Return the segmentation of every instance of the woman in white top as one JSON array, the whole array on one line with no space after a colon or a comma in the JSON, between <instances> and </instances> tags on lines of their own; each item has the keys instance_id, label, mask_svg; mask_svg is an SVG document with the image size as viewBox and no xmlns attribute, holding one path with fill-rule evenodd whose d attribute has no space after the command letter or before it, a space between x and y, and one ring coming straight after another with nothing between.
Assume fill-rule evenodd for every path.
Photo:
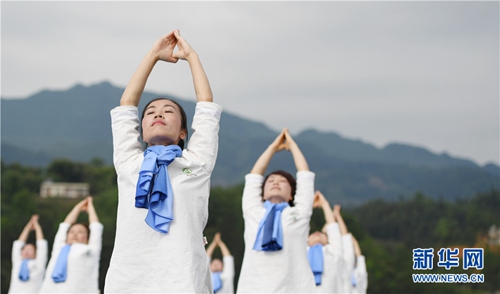
<instances>
[{"instance_id":1,"label":"woman in white top","mask_svg":"<svg viewBox=\"0 0 500 294\"><path fill-rule=\"evenodd\" d=\"M245 243L245 249L242 267L237 289L237 293L265 293L282 292L311 293L315 291L314 278L309 265L307 255L307 239L314 195L314 173L310 172L307 162L299 148L285 128L259 158L252 169L250 174L246 175L242 204L245 227L244 237ZM271 159L275 153L285 149L291 152L298 172L296 181L289 173L282 171L274 171L265 178L264 174Z\"/></svg>"},{"instance_id":2,"label":"woman in white top","mask_svg":"<svg viewBox=\"0 0 500 294\"><path fill-rule=\"evenodd\" d=\"M44 238L42 229L38 221L38 215L33 215L28 222L17 240L13 242L12 253L12 268L10 285L9 289L9 293L38 293L42 284L46 266L48 253L47 242ZM36 235L36 248L34 244L26 243L30 232L30 231L34 230Z\"/></svg>"},{"instance_id":3,"label":"woman in white top","mask_svg":"<svg viewBox=\"0 0 500 294\"><path fill-rule=\"evenodd\" d=\"M234 259L226 245L221 238L220 232L216 233L212 242L207 248L206 253L210 260L210 268L212 276L212 284L214 293L218 294L225 293L229 293L234 294ZM212 255L216 247L220 248L222 254L223 260L217 259L219 258L212 259Z\"/></svg>"},{"instance_id":4,"label":"woman in white top","mask_svg":"<svg viewBox=\"0 0 500 294\"><path fill-rule=\"evenodd\" d=\"M312 270L318 269L318 265L315 265L311 262L318 253L322 260L317 262L321 264L315 276L316 282L316 293L342 293L342 271L344 271L344 262L342 252L342 244L340 228L334 217L332 210L329 203L320 191L316 191L314 207L322 207L326 222L324 229L325 233L318 231L311 234L308 239L308 253L310 260ZM321 250L319 252L315 251L315 249Z\"/></svg>"},{"instance_id":5,"label":"woman in white top","mask_svg":"<svg viewBox=\"0 0 500 294\"><path fill-rule=\"evenodd\" d=\"M102 245L102 238L103 226L99 221L98 217L93 204L93 199L89 196L75 205L71 211L60 225L55 237L52 252L40 293L99 293L98 282L99 263ZM89 226L76 222L78 217L81 212L88 212Z\"/></svg>"},{"instance_id":6,"label":"woman in white top","mask_svg":"<svg viewBox=\"0 0 500 294\"><path fill-rule=\"evenodd\" d=\"M105 281L105 293L212 293L212 288L208 260L205 252L203 230L207 222L211 174L217 158L219 121L222 109L219 105L212 103L212 92L198 55L176 30L159 39L144 58L123 93L118 107L111 110L114 156L114 164L118 178L118 205L116 234L114 247ZM192 125L193 133L185 150L184 144L188 134L185 114L180 104L165 98L155 99L146 106L140 122L137 108L147 80L157 61L176 63L179 59L187 60L191 70L197 99L197 103ZM149 147L145 152L139 140L141 135Z\"/></svg>"}]
</instances>

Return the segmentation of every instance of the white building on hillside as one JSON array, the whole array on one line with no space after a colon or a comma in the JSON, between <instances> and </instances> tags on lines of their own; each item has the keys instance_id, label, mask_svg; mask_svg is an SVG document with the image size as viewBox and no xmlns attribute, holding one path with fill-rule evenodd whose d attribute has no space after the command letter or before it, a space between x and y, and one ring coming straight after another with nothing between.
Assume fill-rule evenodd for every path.
<instances>
[{"instance_id":1,"label":"white building on hillside","mask_svg":"<svg viewBox=\"0 0 500 294\"><path fill-rule=\"evenodd\" d=\"M75 183L53 182L50 180L46 180L41 184L40 191L40 196L43 198L62 197L66 198L70 198L85 197L89 195L90 187L89 183Z\"/></svg>"}]
</instances>

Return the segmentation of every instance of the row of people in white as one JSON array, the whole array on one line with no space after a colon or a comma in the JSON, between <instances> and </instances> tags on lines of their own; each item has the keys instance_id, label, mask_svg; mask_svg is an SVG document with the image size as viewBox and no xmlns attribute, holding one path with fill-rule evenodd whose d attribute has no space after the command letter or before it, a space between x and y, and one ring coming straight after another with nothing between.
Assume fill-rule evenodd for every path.
<instances>
[{"instance_id":1,"label":"row of people in white","mask_svg":"<svg viewBox=\"0 0 500 294\"><path fill-rule=\"evenodd\" d=\"M118 178L118 209L116 239L105 283L104 293L141 293L174 292L213 293L213 287L203 242L203 230L208 220L208 203L211 175L217 157L219 124L222 108L214 103L209 83L197 54L180 35L179 31L173 31L157 41L145 57L132 77L121 98L120 105L111 111L114 155L114 163ZM291 292L312 293L316 290L313 276L309 267L306 248L314 195L314 173L310 172L305 157L285 128L276 139L259 158L246 179L242 205L245 224L245 253L237 292ZM139 123L137 107L148 78L157 61L176 63L179 59L187 60L191 70L198 102L192 124L193 133L186 150L183 145L188 136L186 115L181 106L170 99L162 98L151 101L146 107ZM296 180L286 172L276 171L264 178L265 171L273 155L283 149L291 152L298 171ZM98 263L101 244L92 248L74 249L74 261L81 256L92 256ZM43 284L42 291L53 292L77 292L49 282ZM91 221L91 239L100 240L103 227ZM53 252L53 259L59 249L68 225L61 225L57 238L58 244ZM90 283L89 288L78 290L96 293L95 283ZM140 136L149 147L144 152L140 142ZM159 189L154 185L162 181Z\"/></svg>"},{"instance_id":2,"label":"row of people in white","mask_svg":"<svg viewBox=\"0 0 500 294\"><path fill-rule=\"evenodd\" d=\"M288 131L284 129L262 154L256 162L250 174L246 175L242 203L243 215L245 223L245 252L237 289L237 293L274 293L278 292L295 293L351 293L353 289L354 250L351 237L341 217L339 205L333 213L328 202L321 193L314 194L314 173L310 172L306 159ZM297 169L297 179L283 171L274 171L265 178L264 174L273 155L282 150L290 151ZM320 232L314 233L307 239L313 207L323 207L327 222L326 235ZM314 275L309 264L307 247L319 244L321 270ZM357 290L366 292L366 287L361 279L367 276L359 274ZM274 226L267 223L268 219L274 222ZM274 217L268 217L274 213ZM267 231L262 234L261 230Z\"/></svg>"},{"instance_id":3,"label":"row of people in white","mask_svg":"<svg viewBox=\"0 0 500 294\"><path fill-rule=\"evenodd\" d=\"M315 196L314 207L319 207L323 210L326 222L323 232L316 231L310 235L308 241L308 250L313 246L318 244L322 247L324 262L320 283L316 285L317 293L366 293L367 279L366 267L364 263L364 257L361 256L361 251L356 240L347 229L340 212L340 206L335 204L333 212L328 202L321 192L317 191ZM355 255L357 258L357 265L355 268Z\"/></svg>"},{"instance_id":4,"label":"row of people in white","mask_svg":"<svg viewBox=\"0 0 500 294\"><path fill-rule=\"evenodd\" d=\"M43 233L38 221L38 216L33 216L19 237L14 243L12 253L12 269L9 293L98 293L98 276L102 239L103 226L99 221L93 203L92 197L88 197L75 205L75 206L60 225L55 237L50 260L47 266L47 242L43 237ZM66 268L62 271L64 279L60 280L52 278L62 249L69 244L69 251L63 264ZM35 229L37 241L36 253L32 244L25 244L29 233L31 229ZM88 213L90 226L76 223L78 215L84 211ZM28 280L19 275L24 258L28 260ZM26 251L32 252L26 255Z\"/></svg>"},{"instance_id":5,"label":"row of people in white","mask_svg":"<svg viewBox=\"0 0 500 294\"><path fill-rule=\"evenodd\" d=\"M336 205L332 211L328 202L321 193L317 190L313 207L322 207L324 212L326 223L322 232L317 231L309 235L308 242L308 249L316 244L320 244L323 258L323 268L321 274L320 283L315 286L316 293L366 293L367 289L367 276L365 260L357 241L347 230L346 226L340 213L340 206ZM207 248L207 254L211 262L210 268L212 275L220 278L220 282L213 282L214 289L214 293L234 293L233 286L234 280L234 260L224 242L221 241L220 233L216 233L212 242ZM223 258L223 262L218 259L212 259L212 254L217 246L220 246ZM261 270L269 266L265 264L258 269ZM300 279L296 282L306 282ZM217 289L216 284L222 287ZM356 267L352 267L355 263Z\"/></svg>"}]
</instances>

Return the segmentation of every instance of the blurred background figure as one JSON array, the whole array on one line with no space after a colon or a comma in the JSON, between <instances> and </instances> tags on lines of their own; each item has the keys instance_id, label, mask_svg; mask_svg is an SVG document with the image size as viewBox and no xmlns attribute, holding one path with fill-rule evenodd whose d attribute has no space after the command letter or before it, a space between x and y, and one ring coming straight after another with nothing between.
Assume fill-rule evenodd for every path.
<instances>
[{"instance_id":1,"label":"blurred background figure","mask_svg":"<svg viewBox=\"0 0 500 294\"><path fill-rule=\"evenodd\" d=\"M352 236L349 232L340 212L341 206L339 205L334 205L333 213L334 217L337 222L339 226L342 237L342 252L344 263L344 269L340 272L342 273L341 278L342 280L340 293L351 293L352 289L352 277L354 266L355 259L354 256L354 249L352 240Z\"/></svg>"},{"instance_id":2,"label":"blurred background figure","mask_svg":"<svg viewBox=\"0 0 500 294\"><path fill-rule=\"evenodd\" d=\"M367 291L368 278L368 274L366 269L365 256L363 256L358 242L354 236L352 236L352 241L353 243L356 260L354 271L352 277L352 293L366 293Z\"/></svg>"},{"instance_id":3,"label":"blurred background figure","mask_svg":"<svg viewBox=\"0 0 500 294\"><path fill-rule=\"evenodd\" d=\"M206 252L210 260L210 267L212 278L212 284L214 293L229 293L234 294L234 276L235 272L234 267L234 259L226 245L221 238L220 232L216 233L212 242L207 249ZM222 255L222 260L216 258L212 258L214 251L216 247L220 248Z\"/></svg>"},{"instance_id":4,"label":"blurred background figure","mask_svg":"<svg viewBox=\"0 0 500 294\"><path fill-rule=\"evenodd\" d=\"M308 242L308 256L311 269L315 277L316 289L317 293L340 293L342 289L342 280L341 276L344 269L344 262L342 252L342 239L340 229L338 224L335 220L332 210L329 203L320 191L316 191L313 206L315 208L322 208L326 222L322 232L317 231L309 235Z\"/></svg>"},{"instance_id":5,"label":"blurred background figure","mask_svg":"<svg viewBox=\"0 0 500 294\"><path fill-rule=\"evenodd\" d=\"M43 280L47 258L48 251L47 242L44 238L43 232L38 220L39 219L38 215L33 215L22 231L18 239L13 242L12 253L12 269L9 293L39 293L40 288ZM36 236L36 246L27 242L29 234L34 229Z\"/></svg>"},{"instance_id":6,"label":"blurred background figure","mask_svg":"<svg viewBox=\"0 0 500 294\"><path fill-rule=\"evenodd\" d=\"M40 293L98 293L98 279L99 263L101 251L103 226L99 221L98 217L93 204L93 200L90 196L77 203L66 217L63 223L58 224L60 225L55 237L51 256ZM79 214L84 211L88 213L89 226L81 223L76 223Z\"/></svg>"}]
</instances>

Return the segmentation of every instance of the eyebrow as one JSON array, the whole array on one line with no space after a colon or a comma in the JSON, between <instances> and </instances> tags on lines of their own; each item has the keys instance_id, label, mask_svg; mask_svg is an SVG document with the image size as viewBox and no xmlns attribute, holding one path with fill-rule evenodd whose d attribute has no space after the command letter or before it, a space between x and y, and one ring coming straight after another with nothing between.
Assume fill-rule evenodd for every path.
<instances>
[{"instance_id":1,"label":"eyebrow","mask_svg":"<svg viewBox=\"0 0 500 294\"><path fill-rule=\"evenodd\" d=\"M171 107L175 109L176 110L177 110L175 106L174 105L166 104L162 106L165 107ZM156 106L152 105L151 105L147 107L146 110L146 111L151 108L156 108Z\"/></svg>"}]
</instances>

